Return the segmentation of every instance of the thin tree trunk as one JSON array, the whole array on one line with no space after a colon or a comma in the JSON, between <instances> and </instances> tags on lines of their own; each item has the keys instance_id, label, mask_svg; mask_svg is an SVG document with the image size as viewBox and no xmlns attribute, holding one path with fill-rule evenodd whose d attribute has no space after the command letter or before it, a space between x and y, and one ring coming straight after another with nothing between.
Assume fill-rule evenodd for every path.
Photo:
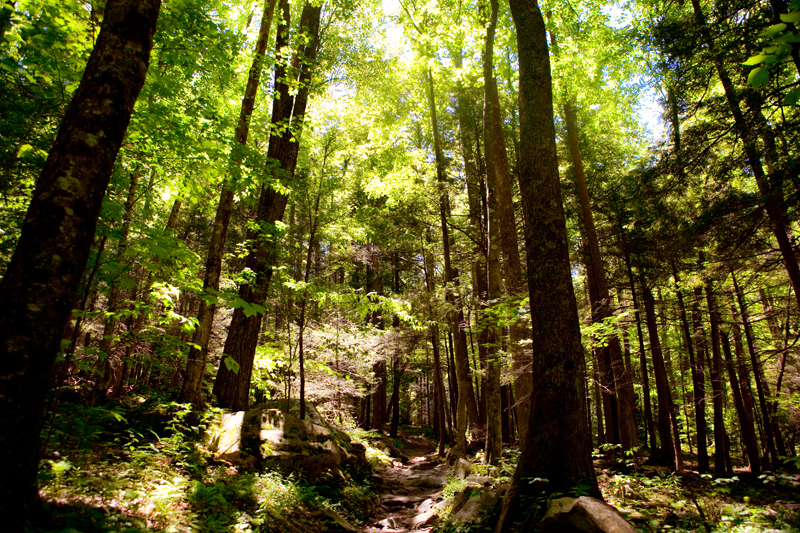
<instances>
[{"instance_id":1,"label":"thin tree trunk","mask_svg":"<svg viewBox=\"0 0 800 533\"><path fill-rule=\"evenodd\" d=\"M572 101L568 99L564 106L564 111L569 146L576 179L584 229L587 237L597 298L592 304L592 313L593 323L601 322L614 314L598 240L578 138L578 130L577 121ZM633 382L630 372L626 371L618 337L614 334L608 338L608 350L616 394L618 415L617 420L620 441L623 451L637 448L639 444L634 401Z\"/></svg>"},{"instance_id":2,"label":"thin tree trunk","mask_svg":"<svg viewBox=\"0 0 800 533\"><path fill-rule=\"evenodd\" d=\"M445 454L445 447L448 441L445 423L445 392L443 378L441 370L441 361L439 345L439 332L438 325L434 325L429 326L429 331L433 354L433 373L435 396L434 406L435 412L435 426L439 439L439 446L438 455L441 459ZM425 274L426 286L429 296L432 296L435 291L435 282L433 256L429 253L425 253L424 248L423 251L425 266ZM427 234L428 242L432 241L429 229ZM433 311L430 307L428 311Z\"/></svg>"},{"instance_id":3,"label":"thin tree trunk","mask_svg":"<svg viewBox=\"0 0 800 533\"><path fill-rule=\"evenodd\" d=\"M698 471L702 473L709 471L709 461L707 449L707 440L705 378L704 364L706 357L706 345L705 332L702 325L699 303L702 296L702 289L698 287L694 291L694 298L692 306L694 333L693 337L695 346L696 357L694 361L691 361L694 386L694 394L698 456Z\"/></svg>"},{"instance_id":4,"label":"thin tree trunk","mask_svg":"<svg viewBox=\"0 0 800 533\"><path fill-rule=\"evenodd\" d=\"M477 429L478 425L478 414L470 375L465 332L463 327L464 321L463 311L458 293L458 279L457 272L451 265L450 249L452 242L447 221L450 211L450 205L445 172L445 163L440 141L435 99L433 73L427 71L427 90L437 172L437 181L441 189L439 198L440 216L445 267L446 299L451 306L451 310L448 314L450 329L454 336L454 353L456 377L459 392L456 421L456 446L452 452L458 457L466 452L466 430L468 420L471 427Z\"/></svg>"},{"instance_id":5,"label":"thin tree trunk","mask_svg":"<svg viewBox=\"0 0 800 533\"><path fill-rule=\"evenodd\" d=\"M307 102L312 69L314 64L318 47L321 5L313 6L307 3L303 8L299 27L308 32L306 45L297 53L295 64L300 73L296 80L286 79L286 69L281 67L275 69L275 91L279 96L273 106L272 123L277 129L271 133L267 156L272 161L278 161L275 176L285 183L294 175ZM234 312L223 351L238 365L238 371L231 370L224 364L220 364L213 390L220 406L238 410L247 409L250 385L262 314L258 313L247 316L242 308L237 308ZM272 265L277 257L276 236L268 239L259 231L248 232L249 240L257 243L249 254L245 262L246 267L256 273L254 282L242 285L238 295L243 301L259 304L265 300L272 274ZM283 218L288 197L284 193L269 186L262 186L257 212L257 220L272 226ZM282 21L277 34L286 35L289 25L289 5L285 0L281 0ZM299 85L297 95L292 97L288 86L296 81Z\"/></svg>"},{"instance_id":6,"label":"thin tree trunk","mask_svg":"<svg viewBox=\"0 0 800 533\"><path fill-rule=\"evenodd\" d=\"M753 336L743 292L739 285L733 268L730 268L731 274L742 320L744 326L745 336L752 365L763 423L764 433L769 460L762 465L766 469L774 469L779 464L777 450L775 444L772 426L769 420L768 404L769 400L769 392L758 355L755 349Z\"/></svg>"},{"instance_id":7,"label":"thin tree trunk","mask_svg":"<svg viewBox=\"0 0 800 533\"><path fill-rule=\"evenodd\" d=\"M206 264L203 288L204 298L201 298L198 314L198 325L193 336L186 367L185 376L180 396L180 401L190 403L199 408L205 401L202 387L208 354L208 349L216 308L216 298L214 294L219 288L224 248L228 228L234 205L234 188L239 181L240 167L243 156L242 149L237 145L232 151L228 171L230 175L224 179L216 214ZM251 116L253 112L263 66L276 0L266 0L262 16L259 34L244 96L241 105L239 121L235 131L235 143L243 147L247 144ZM282 43L279 37L276 42L276 48L280 48Z\"/></svg>"},{"instance_id":8,"label":"thin tree trunk","mask_svg":"<svg viewBox=\"0 0 800 533\"><path fill-rule=\"evenodd\" d=\"M100 372L95 385L93 400L99 395L103 399L113 381L112 364L112 354L114 346L114 334L117 323L117 314L122 289L119 281L126 272L122 270L112 282L106 306L106 316L100 348L101 357L105 356L101 363ZM138 169L130 174L129 188L124 207L124 211L117 253L117 261L123 265L127 265L127 260L125 256L127 249L134 203L136 199L136 191L140 174Z\"/></svg>"},{"instance_id":9,"label":"thin tree trunk","mask_svg":"<svg viewBox=\"0 0 800 533\"><path fill-rule=\"evenodd\" d=\"M661 460L662 464L673 466L678 472L683 469L682 453L680 448L679 433L677 428L675 408L673 401L661 350L661 345L658 334L656 321L654 300L651 291L645 284L642 277L642 294L644 302L646 318L649 336L658 396L658 426L660 441Z\"/></svg>"},{"instance_id":10,"label":"thin tree trunk","mask_svg":"<svg viewBox=\"0 0 800 533\"><path fill-rule=\"evenodd\" d=\"M714 471L717 476L727 475L725 463L725 448L726 436L724 424L723 402L724 392L722 385L722 359L720 347L719 315L713 290L712 280L708 280L705 286L705 290L710 319L712 343L712 370L711 377L713 396L715 453L714 458ZM700 260L701 266L705 261L704 254L700 251Z\"/></svg>"},{"instance_id":11,"label":"thin tree trunk","mask_svg":"<svg viewBox=\"0 0 800 533\"><path fill-rule=\"evenodd\" d=\"M722 333L721 340L724 354L736 410L742 433L742 437L746 455L749 463L751 473L756 474L760 474L760 461L753 419L752 412L748 416L734 365L729 339L727 333Z\"/></svg>"}]
</instances>

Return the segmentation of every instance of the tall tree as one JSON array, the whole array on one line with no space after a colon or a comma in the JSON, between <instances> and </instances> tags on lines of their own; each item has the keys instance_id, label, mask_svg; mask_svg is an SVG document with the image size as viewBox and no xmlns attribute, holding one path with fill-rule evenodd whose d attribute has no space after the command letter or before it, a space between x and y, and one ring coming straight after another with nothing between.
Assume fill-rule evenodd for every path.
<instances>
[{"instance_id":1,"label":"tall tree","mask_svg":"<svg viewBox=\"0 0 800 533\"><path fill-rule=\"evenodd\" d=\"M0 437L0 446L4 451L0 464L0 499L6 509L14 509L4 517L7 529L20 530L25 520L33 517L38 505L37 474L45 401L57 352L89 253L104 195L137 98L146 77L161 0L109 0L99 35L78 88L68 108L39 179L25 219L20 239L0 287L0 420L5 429Z\"/></svg>"},{"instance_id":2,"label":"tall tree","mask_svg":"<svg viewBox=\"0 0 800 533\"><path fill-rule=\"evenodd\" d=\"M590 284L590 294L593 323L600 323L613 316L614 312L602 259L579 141L579 133L574 99L567 90L563 107L569 148L576 180L584 232L588 246L590 262L588 266L591 270L591 275L587 276ZM614 334L607 339L607 345L598 349L598 360L610 362L609 376L613 382L608 389L616 393L616 407L617 413L614 434L618 434L623 451L638 448L638 435L636 423L632 374L625 366L618 336ZM551 37L553 48L557 54L557 36L552 32Z\"/></svg>"},{"instance_id":3,"label":"tall tree","mask_svg":"<svg viewBox=\"0 0 800 533\"><path fill-rule=\"evenodd\" d=\"M451 307L448 314L451 331L454 337L454 355L455 371L459 394L456 415L456 448L452 451L457 455L463 455L466 450L465 434L468 422L472 428L477 428L478 420L477 406L470 378L464 316L459 293L459 278L456 270L452 265L451 250L454 240L451 235L448 220L450 213L450 201L448 191L444 156L441 145L435 98L433 73L428 69L427 76L427 94L434 144L434 153L436 162L437 184L439 188L439 210L443 247L446 300Z\"/></svg>"},{"instance_id":4,"label":"tall tree","mask_svg":"<svg viewBox=\"0 0 800 533\"><path fill-rule=\"evenodd\" d=\"M300 135L304 121L313 66L318 49L321 5L304 4L299 27L307 38L305 44L293 56L293 63L287 67L275 67L275 91L278 96L273 105L272 124L268 153L270 164L275 164L275 177L285 188L293 176L296 167ZM262 313L245 313L244 308L237 308L234 313L223 352L234 364L220 364L213 390L221 406L238 410L247 408L254 359L262 317ZM247 234L253 246L244 265L255 273L255 280L240 286L239 296L243 301L259 305L265 300L272 274L272 266L277 256L277 235L263 235L260 228ZM283 218L288 196L278 187L263 185L257 211L259 223L272 227ZM290 25L290 14L288 1L281 2L282 19L278 29L278 35L287 35ZM289 87L300 85L297 94L293 96ZM280 50L285 53L285 45Z\"/></svg>"},{"instance_id":5,"label":"tall tree","mask_svg":"<svg viewBox=\"0 0 800 533\"><path fill-rule=\"evenodd\" d=\"M494 73L494 44L499 6L497 0L492 0L490 4L490 16L486 31L483 65L484 83L484 140L487 182L489 186L491 200L496 206L488 208L494 211L494 224L498 242L489 245L489 257L498 246L502 252L506 293L512 298L519 298L524 290L512 193L510 172L496 77ZM529 366L531 361L519 343L525 336L524 326L514 321L509 327L509 347L512 357L516 394L519 399L517 410L519 421L519 437L522 441L527 431L531 388ZM499 295L489 296L490 300L498 299ZM489 277L490 287L492 273Z\"/></svg>"},{"instance_id":6,"label":"tall tree","mask_svg":"<svg viewBox=\"0 0 800 533\"><path fill-rule=\"evenodd\" d=\"M591 435L587 420L584 392L585 364L575 297L572 284L564 213L557 164L550 64L544 20L537 2L528 0L511 0L510 4L516 30L520 73L520 143L519 182L525 213L525 240L532 327L533 363L533 388L529 429L520 460L509 488L504 497L496 533L511 531L515 523L526 518L525 513L531 507L521 504L525 497L537 498L541 492L568 492L577 485L585 484L593 495L600 496L591 456ZM527 519L532 528L541 517L534 511ZM533 478L546 479L548 483L530 483Z\"/></svg>"},{"instance_id":7,"label":"tall tree","mask_svg":"<svg viewBox=\"0 0 800 533\"><path fill-rule=\"evenodd\" d=\"M181 401L199 406L205 401L202 386L205 373L209 342L216 309L216 297L213 293L219 290L223 252L234 203L235 188L243 157L243 148L247 143L251 118L254 108L265 57L276 0L265 0L262 18L252 64L248 74L247 86L242 101L239 120L235 132L235 147L232 153L229 168L230 177L226 177L223 183L214 223L211 242L208 251L203 286L204 296L201 300L197 318L198 325L193 338L188 357L186 370L180 396ZM280 37L276 43L281 44Z\"/></svg>"}]
</instances>

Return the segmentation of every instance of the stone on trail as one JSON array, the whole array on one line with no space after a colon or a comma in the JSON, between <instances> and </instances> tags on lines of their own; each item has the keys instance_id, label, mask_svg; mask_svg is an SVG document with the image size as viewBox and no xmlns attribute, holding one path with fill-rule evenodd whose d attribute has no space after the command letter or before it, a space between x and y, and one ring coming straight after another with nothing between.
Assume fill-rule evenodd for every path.
<instances>
[{"instance_id":1,"label":"stone on trail","mask_svg":"<svg viewBox=\"0 0 800 533\"><path fill-rule=\"evenodd\" d=\"M565 497L553 500L549 503L547 513L540 523L539 528L539 533L637 533L636 529L629 523L617 509L597 499L585 496L578 498Z\"/></svg>"},{"instance_id":2,"label":"stone on trail","mask_svg":"<svg viewBox=\"0 0 800 533\"><path fill-rule=\"evenodd\" d=\"M447 519L447 525L468 525L482 523L485 519L492 511L499 497L499 493L489 490L465 490L456 494L452 500L452 507L450 515Z\"/></svg>"},{"instance_id":3,"label":"stone on trail","mask_svg":"<svg viewBox=\"0 0 800 533\"><path fill-rule=\"evenodd\" d=\"M309 483L340 476L342 465L349 464L357 468L369 469L363 446L351 442L347 435L335 429L322 418L313 406L307 404L307 413L305 421L291 413L292 409L287 410L259 407L250 410L223 414L221 428L212 441L210 448L218 457L244 469L255 470L268 466L277 467L287 472L301 474Z\"/></svg>"},{"instance_id":4,"label":"stone on trail","mask_svg":"<svg viewBox=\"0 0 800 533\"><path fill-rule=\"evenodd\" d=\"M463 479L469 476L471 472L471 467L470 462L463 458L459 458L455 466L455 473L458 478Z\"/></svg>"}]
</instances>

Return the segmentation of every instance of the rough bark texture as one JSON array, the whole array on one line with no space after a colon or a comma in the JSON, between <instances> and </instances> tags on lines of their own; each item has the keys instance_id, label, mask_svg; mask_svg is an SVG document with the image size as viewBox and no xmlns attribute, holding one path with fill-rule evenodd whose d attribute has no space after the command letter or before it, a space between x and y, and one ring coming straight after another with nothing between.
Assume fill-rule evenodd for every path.
<instances>
[{"instance_id":1,"label":"rough bark texture","mask_svg":"<svg viewBox=\"0 0 800 533\"><path fill-rule=\"evenodd\" d=\"M237 174L242 157L235 149L232 154L229 171L232 175L224 180L216 213L206 264L203 291L213 299L213 292L219 291L223 252L228 228L234 205L234 192L233 187L237 181ZM198 315L199 324L192 339L193 346L190 348L184 380L180 396L181 401L192 403L195 407L204 404L202 385L205 372L209 343L216 307L212 300L201 299ZM254 108L263 66L276 0L266 0L252 64L248 76L248 80L240 111L240 116L235 132L235 142L240 145L246 145L248 139L250 120Z\"/></svg>"},{"instance_id":2,"label":"rough bark texture","mask_svg":"<svg viewBox=\"0 0 800 533\"><path fill-rule=\"evenodd\" d=\"M493 71L494 39L499 7L497 0L491 0L491 13L486 33L483 65L484 77L484 139L487 181L496 206L496 220L490 222L496 226L495 230L497 234L493 242L502 252L506 294L515 299L521 297L524 289L515 215L512 194L510 172L496 80ZM512 366L517 397L520 398L516 411L519 419L519 439L524 440L527 429L530 407L529 396L531 392L530 355L519 344L526 334L524 326L512 322L508 329L508 347L512 357ZM489 296L490 301L501 295ZM490 245L489 253L491 257L492 250Z\"/></svg>"},{"instance_id":3,"label":"rough bark texture","mask_svg":"<svg viewBox=\"0 0 800 533\"><path fill-rule=\"evenodd\" d=\"M21 523L33 515L38 506L37 474L44 403L56 355L88 257L103 197L137 97L145 80L160 4L160 0L109 0L101 30L77 90L68 108L40 177L26 216L19 242L0 287L0 422L3 428L0 439L3 455L0 461L0 500L9 512L4 513L4 526L10 530L21 529Z\"/></svg>"},{"instance_id":4,"label":"rough bark texture","mask_svg":"<svg viewBox=\"0 0 800 533\"><path fill-rule=\"evenodd\" d=\"M451 331L454 338L454 365L459 394L456 415L456 454L463 454L466 448L465 433L468 420L471 428L478 428L478 413L469 368L464 316L458 289L459 282L456 270L452 267L450 249L452 241L447 220L450 214L450 206L444 158L440 142L435 99L433 74L427 71L428 99L434 143L438 184L440 188L440 218L444 257L445 292L446 300L451 307L448 316Z\"/></svg>"},{"instance_id":5,"label":"rough bark texture","mask_svg":"<svg viewBox=\"0 0 800 533\"><path fill-rule=\"evenodd\" d=\"M515 523L525 518L530 506L522 504L526 497L536 498L541 490L548 492L568 492L577 485L586 485L593 496L600 497L591 456L591 434L587 422L584 392L585 366L576 302L571 279L565 221L557 163L549 55L543 18L536 1L510 0L511 10L517 32L520 73L520 189L525 209L525 237L532 326L533 366L533 388L528 436L511 484L504 498L496 532L513 531ZM530 479L538 477L549 480L548 484L530 483Z\"/></svg>"},{"instance_id":6,"label":"rough bark texture","mask_svg":"<svg viewBox=\"0 0 800 533\"><path fill-rule=\"evenodd\" d=\"M304 5L299 27L308 34L309 39L304 48L296 55L297 61L291 70L279 65L275 70L275 90L279 97L273 105L272 122L277 131L271 134L268 152L269 160L278 164L273 173L285 184L293 177L299 148L298 141L301 131L306 108L310 78L317 51L321 6ZM240 410L245 409L248 403L249 389L262 315L258 313L247 317L242 308L237 308L234 312L223 352L238 364L238 373L231 370L224 364L220 365L213 389L220 406ZM260 303L265 299L272 273L271 266L276 258L276 235L260 231L248 232L248 238L254 245L245 262L245 266L256 273L255 282L241 285L238 297L247 302ZM271 227L283 218L288 197L270 186L264 186L261 191L256 219L264 226ZM282 17L277 33L283 40L288 32L290 18L288 1L281 0L280 5ZM295 97L290 94L289 85L299 81L299 90ZM295 77L299 70L299 79Z\"/></svg>"},{"instance_id":7,"label":"rough bark texture","mask_svg":"<svg viewBox=\"0 0 800 533\"><path fill-rule=\"evenodd\" d=\"M584 228L587 237L593 274L592 279L595 285L596 300L592 301L592 314L593 322L600 322L613 315L609 290L599 246L599 240L597 236L578 138L577 120L572 102L568 100L564 107L570 151L575 172ZM638 447L638 437L635 412L633 384L631 374L625 367L618 337L614 335L608 339L608 346L601 349L608 352L611 365L611 375L616 393L618 415L617 420L620 442L624 451Z\"/></svg>"},{"instance_id":8,"label":"rough bark texture","mask_svg":"<svg viewBox=\"0 0 800 533\"><path fill-rule=\"evenodd\" d=\"M642 282L642 294L644 302L647 326L649 335L658 399L658 430L660 441L660 455L661 463L674 468L678 471L682 470L682 458L677 431L677 424L672 424L675 417L675 407L673 401L662 354L660 341L658 335L655 313L654 300L650 289Z\"/></svg>"},{"instance_id":9,"label":"rough bark texture","mask_svg":"<svg viewBox=\"0 0 800 533\"><path fill-rule=\"evenodd\" d=\"M694 333L693 335L696 357L690 362L693 380L697 443L698 471L703 472L709 472L709 460L707 448L707 440L705 378L706 341L700 313L699 303L702 297L702 288L696 287L692 307Z\"/></svg>"}]
</instances>

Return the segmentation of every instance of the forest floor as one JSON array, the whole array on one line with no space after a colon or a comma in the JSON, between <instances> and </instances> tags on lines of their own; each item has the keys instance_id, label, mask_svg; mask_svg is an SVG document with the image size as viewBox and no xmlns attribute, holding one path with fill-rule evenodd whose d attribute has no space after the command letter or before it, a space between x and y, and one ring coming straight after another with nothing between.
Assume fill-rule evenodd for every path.
<instances>
[{"instance_id":1,"label":"forest floor","mask_svg":"<svg viewBox=\"0 0 800 533\"><path fill-rule=\"evenodd\" d=\"M447 479L448 470L446 465L438 460L434 442L421 435L400 434L402 456L393 460L391 465L385 465L376 472L383 482L374 489L378 492L379 503L363 533L404 533L411 530L420 531L430 531L433 527L422 527L426 514L442 497L442 491Z\"/></svg>"},{"instance_id":2,"label":"forest floor","mask_svg":"<svg viewBox=\"0 0 800 533\"><path fill-rule=\"evenodd\" d=\"M340 532L383 533L412 531L479 532L482 526L429 526L419 520L436 502L473 489L436 458L433 441L424 437L422 429L405 427L396 441L376 432L349 431L355 440L365 443L374 474L365 478L353 476L326 484L313 485L272 471L246 472L217 459L204 447L203 430L220 412L211 410L200 420L184 406L151 394L127 397L123 402L90 407L63 402L48 420L43 436L47 446L40 470L40 489L46 512L29 533L161 532L166 533L317 533ZM800 532L800 478L795 467L757 477L742 470L730 478L672 472L665 468L607 462L598 452L595 464L604 500L620 509L642 533L668 533L685 531L745 533L756 532ZM480 454L470 459L471 475L491 479L494 489L510 481L520 452L507 448L498 467L482 465Z\"/></svg>"}]
</instances>

